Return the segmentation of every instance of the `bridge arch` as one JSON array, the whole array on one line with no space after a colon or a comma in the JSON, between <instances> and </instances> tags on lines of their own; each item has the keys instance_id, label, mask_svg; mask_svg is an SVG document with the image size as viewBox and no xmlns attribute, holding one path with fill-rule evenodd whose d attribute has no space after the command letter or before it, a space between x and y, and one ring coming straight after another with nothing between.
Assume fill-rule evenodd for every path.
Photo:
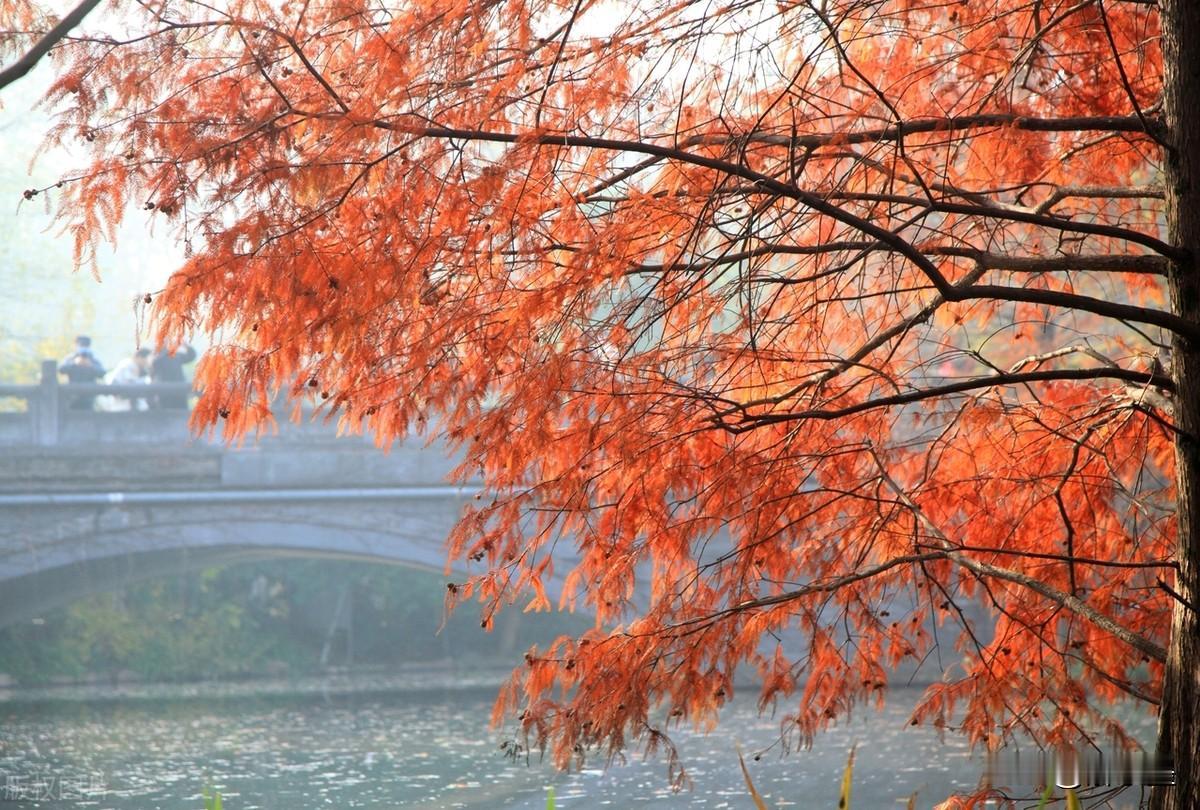
<instances>
[{"instance_id":1,"label":"bridge arch","mask_svg":"<svg viewBox=\"0 0 1200 810\"><path fill-rule=\"evenodd\" d=\"M450 486L345 490L267 490L214 493L152 492L112 494L0 495L0 502L21 527L0 555L0 626L28 620L86 595L118 589L143 580L224 564L279 558L330 558L379 562L444 574L447 560L444 542L470 495ZM545 585L552 601L561 593L564 574L575 562L564 554L555 554L555 571ZM483 570L455 560L448 576L459 581Z\"/></svg>"}]
</instances>

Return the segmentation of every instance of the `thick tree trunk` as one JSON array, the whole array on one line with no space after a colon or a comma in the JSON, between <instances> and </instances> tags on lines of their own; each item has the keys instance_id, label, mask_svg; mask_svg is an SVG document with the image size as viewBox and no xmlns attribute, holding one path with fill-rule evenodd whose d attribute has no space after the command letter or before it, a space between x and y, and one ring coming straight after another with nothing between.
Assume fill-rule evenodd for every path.
<instances>
[{"instance_id":1,"label":"thick tree trunk","mask_svg":"<svg viewBox=\"0 0 1200 810\"><path fill-rule=\"evenodd\" d=\"M1175 789L1155 788L1150 806L1155 810L1200 810L1200 665L1200 614L1187 605L1200 605L1200 346L1176 336L1173 347L1173 375L1179 390L1175 418L1178 429L1176 441L1179 573L1174 588L1185 601L1175 602L1165 673L1158 742L1158 751L1173 758L1176 777ZM1165 181L1169 240L1200 258L1200 46L1200 3L1195 0L1160 0L1164 70L1164 111L1168 142ZM1195 323L1200 323L1200 267L1194 259L1174 265L1169 279L1173 312Z\"/></svg>"}]
</instances>

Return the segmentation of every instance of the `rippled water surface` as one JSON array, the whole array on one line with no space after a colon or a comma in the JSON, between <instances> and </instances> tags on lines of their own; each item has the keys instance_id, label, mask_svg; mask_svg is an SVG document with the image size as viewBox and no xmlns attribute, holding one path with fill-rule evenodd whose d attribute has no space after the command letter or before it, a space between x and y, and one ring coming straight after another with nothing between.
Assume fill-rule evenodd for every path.
<instances>
[{"instance_id":1,"label":"rippled water surface","mask_svg":"<svg viewBox=\"0 0 1200 810\"><path fill-rule=\"evenodd\" d=\"M819 738L812 749L781 756L777 745L778 721L757 716L751 696L743 695L724 713L721 728L710 736L682 730L673 735L693 783L690 790L671 792L663 759L632 755L624 762L562 774L537 761L511 760L499 749L505 733L487 728L494 688L454 690L428 689L401 692L207 697L0 703L0 777L7 807L199 810L205 784L220 790L226 810L303 810L307 808L545 808L546 786L555 787L558 807L751 808L737 762L736 745L740 742L757 784L771 807L836 808L838 784L850 745L858 744L852 806L872 810L902 807L914 790L920 792L917 807L928 808L954 791L974 786L980 771L961 743L949 736L943 744L931 731L906 726L917 690L896 690L883 713L866 712ZM1141 735L1149 740L1154 722L1149 717L1134 719Z\"/></svg>"}]
</instances>

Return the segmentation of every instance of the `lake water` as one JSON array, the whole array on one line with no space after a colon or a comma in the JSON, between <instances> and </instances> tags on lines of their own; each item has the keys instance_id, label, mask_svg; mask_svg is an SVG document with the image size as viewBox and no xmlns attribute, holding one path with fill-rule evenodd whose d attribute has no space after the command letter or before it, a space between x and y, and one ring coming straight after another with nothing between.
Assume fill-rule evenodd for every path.
<instances>
[{"instance_id":1,"label":"lake water","mask_svg":"<svg viewBox=\"0 0 1200 810\"><path fill-rule=\"evenodd\" d=\"M906 725L918 690L896 690L883 713L864 712L818 739L812 749L781 755L777 745L778 721L757 716L749 688L727 709L717 732L707 735L681 730L673 735L693 783L690 790L672 792L663 759L634 755L605 769L600 761L577 772L560 773L536 759L512 761L500 750L505 734L487 726L495 686L442 689L442 676L427 676L424 685L397 690L252 688L226 694L184 693L182 689L102 700L85 695L49 701L26 696L0 703L0 805L13 808L132 810L201 810L205 785L221 791L225 810L305 810L309 808L545 808L547 786L554 786L558 807L752 808L738 765L736 746L740 743L758 788L771 808L836 808L839 782L850 746L858 745L851 807L872 810L903 808L912 792L918 791L917 807L928 809L951 793L976 785L981 769L958 740ZM1152 718L1134 718L1140 737L1152 738ZM1137 807L1137 792L1129 790L1113 807Z\"/></svg>"}]
</instances>

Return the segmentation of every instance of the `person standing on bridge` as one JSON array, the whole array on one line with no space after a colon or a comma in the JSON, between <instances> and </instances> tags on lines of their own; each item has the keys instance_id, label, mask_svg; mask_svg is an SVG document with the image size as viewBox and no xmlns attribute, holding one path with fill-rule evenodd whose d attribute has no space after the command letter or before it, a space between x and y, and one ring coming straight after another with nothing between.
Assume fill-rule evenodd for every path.
<instances>
[{"instance_id":1,"label":"person standing on bridge","mask_svg":"<svg viewBox=\"0 0 1200 810\"><path fill-rule=\"evenodd\" d=\"M69 384L80 384L95 383L105 375L105 369L92 351L90 336L80 335L75 338L75 350L63 360L58 369L59 373L65 375ZM76 410L93 410L95 395L79 395L71 398L69 408Z\"/></svg>"},{"instance_id":2,"label":"person standing on bridge","mask_svg":"<svg viewBox=\"0 0 1200 810\"><path fill-rule=\"evenodd\" d=\"M150 374L153 383L181 383L186 381L182 366L194 361L198 355L192 346L184 344L173 350L161 345L151 361ZM157 397L158 408L169 409L186 409L188 404L186 394L164 394Z\"/></svg>"},{"instance_id":3,"label":"person standing on bridge","mask_svg":"<svg viewBox=\"0 0 1200 810\"><path fill-rule=\"evenodd\" d=\"M149 383L149 377L152 351L148 348L141 347L133 355L122 360L104 379L108 385L136 385ZM98 403L102 410L121 411L137 410L141 411L150 408L147 398L114 395L102 397Z\"/></svg>"}]
</instances>

